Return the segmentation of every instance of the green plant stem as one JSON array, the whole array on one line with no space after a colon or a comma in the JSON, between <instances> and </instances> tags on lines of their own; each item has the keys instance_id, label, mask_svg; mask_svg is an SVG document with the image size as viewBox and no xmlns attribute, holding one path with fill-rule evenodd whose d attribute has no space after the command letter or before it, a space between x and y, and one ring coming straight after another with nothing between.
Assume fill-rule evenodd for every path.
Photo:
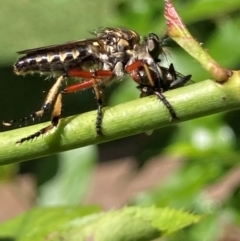
<instances>
[{"instance_id":1,"label":"green plant stem","mask_svg":"<svg viewBox=\"0 0 240 241\"><path fill-rule=\"evenodd\" d=\"M50 123L45 123L6 132L0 134L0 165L23 161L40 157L85 146L104 142L152 130L195 118L225 111L228 111L240 108L240 76L239 72L235 72L226 84L219 84L210 80L203 81L198 83L166 92L165 95L177 113L179 120L170 121L170 116L165 106L155 96L151 96L125 103L112 107L104 108L103 129L104 136L96 136L95 124L96 116L96 111L86 113L61 119L59 126L51 132L32 141L26 142L19 146L15 146L16 141L35 132Z\"/></svg>"},{"instance_id":2,"label":"green plant stem","mask_svg":"<svg viewBox=\"0 0 240 241\"><path fill-rule=\"evenodd\" d=\"M228 80L229 76L231 76L231 71L228 70L220 66L209 54L195 39L188 30L175 9L171 1L172 0L166 0L165 11L165 17L167 21L168 31L168 35L184 49L189 54L202 65L202 67L206 69L216 81L220 82L224 82Z\"/></svg>"}]
</instances>

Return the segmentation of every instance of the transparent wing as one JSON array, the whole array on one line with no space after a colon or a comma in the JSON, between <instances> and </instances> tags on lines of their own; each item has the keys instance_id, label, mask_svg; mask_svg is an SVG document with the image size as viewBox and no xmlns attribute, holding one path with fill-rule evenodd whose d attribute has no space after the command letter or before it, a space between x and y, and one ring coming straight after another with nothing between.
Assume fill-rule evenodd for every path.
<instances>
[{"instance_id":1,"label":"transparent wing","mask_svg":"<svg viewBox=\"0 0 240 241\"><path fill-rule=\"evenodd\" d=\"M88 39L72 41L61 44L52 45L43 47L36 48L30 49L25 50L17 52L19 54L33 54L45 52L53 52L60 51L68 49L72 49L80 46L84 46L95 43L96 41L99 45L101 39L99 38L91 38L93 39Z\"/></svg>"}]
</instances>

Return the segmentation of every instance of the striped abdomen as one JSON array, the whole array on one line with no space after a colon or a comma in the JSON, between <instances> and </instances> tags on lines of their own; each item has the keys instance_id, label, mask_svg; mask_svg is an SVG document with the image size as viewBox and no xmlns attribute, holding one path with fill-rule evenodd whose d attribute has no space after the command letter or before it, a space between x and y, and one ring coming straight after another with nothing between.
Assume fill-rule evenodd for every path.
<instances>
[{"instance_id":1,"label":"striped abdomen","mask_svg":"<svg viewBox=\"0 0 240 241\"><path fill-rule=\"evenodd\" d=\"M87 47L79 46L76 48L59 51L48 51L44 50L33 53L28 53L24 56L19 59L14 66L14 72L19 75L23 75L29 73L41 73L45 74L54 73L62 74L67 72L69 69L78 68L84 68L90 66L88 65L93 65L97 62L98 58L98 51L91 45Z\"/></svg>"}]
</instances>

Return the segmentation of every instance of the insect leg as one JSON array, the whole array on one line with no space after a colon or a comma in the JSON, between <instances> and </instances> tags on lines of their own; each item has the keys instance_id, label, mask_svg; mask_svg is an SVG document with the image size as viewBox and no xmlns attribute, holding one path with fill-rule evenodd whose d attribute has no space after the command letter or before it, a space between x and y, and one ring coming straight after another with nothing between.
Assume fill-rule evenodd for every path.
<instances>
[{"instance_id":1,"label":"insect leg","mask_svg":"<svg viewBox=\"0 0 240 241\"><path fill-rule=\"evenodd\" d=\"M151 77L150 71L149 67L145 64L144 63L144 68L148 77L150 85L151 85L154 90L155 95L161 100L168 110L170 115L171 115L171 119L178 119L178 118L175 111L174 110L172 106L163 94L163 90L160 88L156 88L156 87Z\"/></svg>"},{"instance_id":2,"label":"insect leg","mask_svg":"<svg viewBox=\"0 0 240 241\"><path fill-rule=\"evenodd\" d=\"M112 77L116 76L113 71L109 70L93 70L87 71L75 69L68 71L68 76L71 77L76 77L84 79L89 79L89 80L70 86L64 89L63 92L64 92L68 93L93 87L93 78L95 83L96 81L98 85L105 85L112 80Z\"/></svg>"},{"instance_id":3,"label":"insect leg","mask_svg":"<svg viewBox=\"0 0 240 241\"><path fill-rule=\"evenodd\" d=\"M67 87L62 91L60 91L64 94L72 93L78 91L79 91L93 87L93 80L91 79L89 80L75 84L71 85Z\"/></svg>"},{"instance_id":4,"label":"insect leg","mask_svg":"<svg viewBox=\"0 0 240 241\"><path fill-rule=\"evenodd\" d=\"M171 116L171 120L174 119L178 119L178 118L175 111L172 106L166 98L162 93L161 91L154 91L155 95L161 100L168 110Z\"/></svg>"},{"instance_id":5,"label":"insect leg","mask_svg":"<svg viewBox=\"0 0 240 241\"><path fill-rule=\"evenodd\" d=\"M126 67L126 69L125 69L127 73L131 75L132 79L137 83L139 84L141 81L141 76L139 72L141 67L143 67L143 61L141 60L137 60L135 61Z\"/></svg>"},{"instance_id":6,"label":"insect leg","mask_svg":"<svg viewBox=\"0 0 240 241\"><path fill-rule=\"evenodd\" d=\"M178 119L176 113L173 108L169 102L163 94L163 89L159 87L159 86L155 84L156 80L154 82L152 75L152 71L147 64L143 63L143 65L146 75L149 84L139 84L138 89L140 89L142 93L141 96L145 96L153 93L159 98L166 107L168 110L171 117L171 119Z\"/></svg>"},{"instance_id":7,"label":"insect leg","mask_svg":"<svg viewBox=\"0 0 240 241\"><path fill-rule=\"evenodd\" d=\"M53 113L52 111L51 124L49 126L45 127L33 134L23 138L16 142L17 147L18 146L22 144L23 142L27 141L32 140L48 132L58 125L61 113L62 101L62 94L60 93L58 93L54 106Z\"/></svg>"},{"instance_id":8,"label":"insect leg","mask_svg":"<svg viewBox=\"0 0 240 241\"><path fill-rule=\"evenodd\" d=\"M97 79L93 78L92 81L93 79L93 89L96 97L97 105L97 110L96 127L96 131L98 135L102 135L102 123L103 115L102 108L103 106L102 91L97 83Z\"/></svg>"},{"instance_id":9,"label":"insect leg","mask_svg":"<svg viewBox=\"0 0 240 241\"><path fill-rule=\"evenodd\" d=\"M102 96L102 91L100 90L99 83L103 82L101 80L101 79L92 78L89 80L84 82L69 86L62 91L61 93L65 94L74 92L78 91L92 87L94 91L96 97L97 103L97 108L98 106L97 113L96 126L96 130L98 135L102 135L101 127L103 115L102 112L102 103L103 105Z\"/></svg>"},{"instance_id":10,"label":"insect leg","mask_svg":"<svg viewBox=\"0 0 240 241\"><path fill-rule=\"evenodd\" d=\"M81 78L88 79L95 77L96 78L100 78L113 77L113 75L114 75L112 71L108 70L93 70L87 71L75 69L68 71L68 76L73 77L77 77Z\"/></svg>"},{"instance_id":11,"label":"insect leg","mask_svg":"<svg viewBox=\"0 0 240 241\"><path fill-rule=\"evenodd\" d=\"M59 92L59 89L63 81L65 76L61 75L57 80L48 93L47 97L45 99L44 103L41 108L41 109L37 111L32 113L28 116L21 118L18 120L12 120L8 122L4 122L2 123L6 126L9 126L15 123L22 123L27 122L27 121L32 119L33 121L36 117L40 117L48 111L51 107L53 103L54 103Z\"/></svg>"},{"instance_id":12,"label":"insect leg","mask_svg":"<svg viewBox=\"0 0 240 241\"><path fill-rule=\"evenodd\" d=\"M144 63L143 62L142 60L137 60L135 61L126 67L126 72L130 74L131 74L132 71L139 69L139 67L142 67Z\"/></svg>"},{"instance_id":13,"label":"insect leg","mask_svg":"<svg viewBox=\"0 0 240 241\"><path fill-rule=\"evenodd\" d=\"M113 71L107 70L92 70L88 71L80 70L70 70L68 74L69 76L74 77L86 78L87 79L89 78L90 80L74 85L70 86L65 89L64 89L62 93L68 93L84 89L91 87L93 88L96 98L97 102L97 110L96 127L96 131L98 135L102 135L102 122L103 116L102 109L103 103L101 85L106 83L107 82L111 81L111 80L114 75Z\"/></svg>"}]
</instances>

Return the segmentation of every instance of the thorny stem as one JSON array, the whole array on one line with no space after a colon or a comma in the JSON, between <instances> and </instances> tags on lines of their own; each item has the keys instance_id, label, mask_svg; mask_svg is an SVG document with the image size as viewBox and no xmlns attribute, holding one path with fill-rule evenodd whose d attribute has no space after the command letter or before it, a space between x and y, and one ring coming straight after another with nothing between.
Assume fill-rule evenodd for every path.
<instances>
[{"instance_id":1,"label":"thorny stem","mask_svg":"<svg viewBox=\"0 0 240 241\"><path fill-rule=\"evenodd\" d=\"M103 125L102 124L104 136L97 137L95 127L96 111L86 113L61 119L60 123L57 129L52 132L37 139L23 144L17 147L15 146L15 142L21 138L35 132L49 124L47 123L41 124L6 132L0 134L0 165L23 161L40 157L93 144L100 143L152 130L176 123L169 121L170 116L165 106L154 96L148 97L121 104L113 107L104 108ZM225 84L219 84L211 80L205 81L170 91L164 93L173 107L177 114L180 122L203 116L225 111L228 111L240 108L240 97L239 93L240 85L240 72L235 71L233 75Z\"/></svg>"},{"instance_id":2,"label":"thorny stem","mask_svg":"<svg viewBox=\"0 0 240 241\"><path fill-rule=\"evenodd\" d=\"M228 80L232 73L231 71L224 68L219 65L201 46L193 37L189 32L179 16L170 0L165 0L166 3L165 8L165 17L167 22L168 30L168 35L184 49L206 69L217 82L224 82Z\"/></svg>"}]
</instances>

